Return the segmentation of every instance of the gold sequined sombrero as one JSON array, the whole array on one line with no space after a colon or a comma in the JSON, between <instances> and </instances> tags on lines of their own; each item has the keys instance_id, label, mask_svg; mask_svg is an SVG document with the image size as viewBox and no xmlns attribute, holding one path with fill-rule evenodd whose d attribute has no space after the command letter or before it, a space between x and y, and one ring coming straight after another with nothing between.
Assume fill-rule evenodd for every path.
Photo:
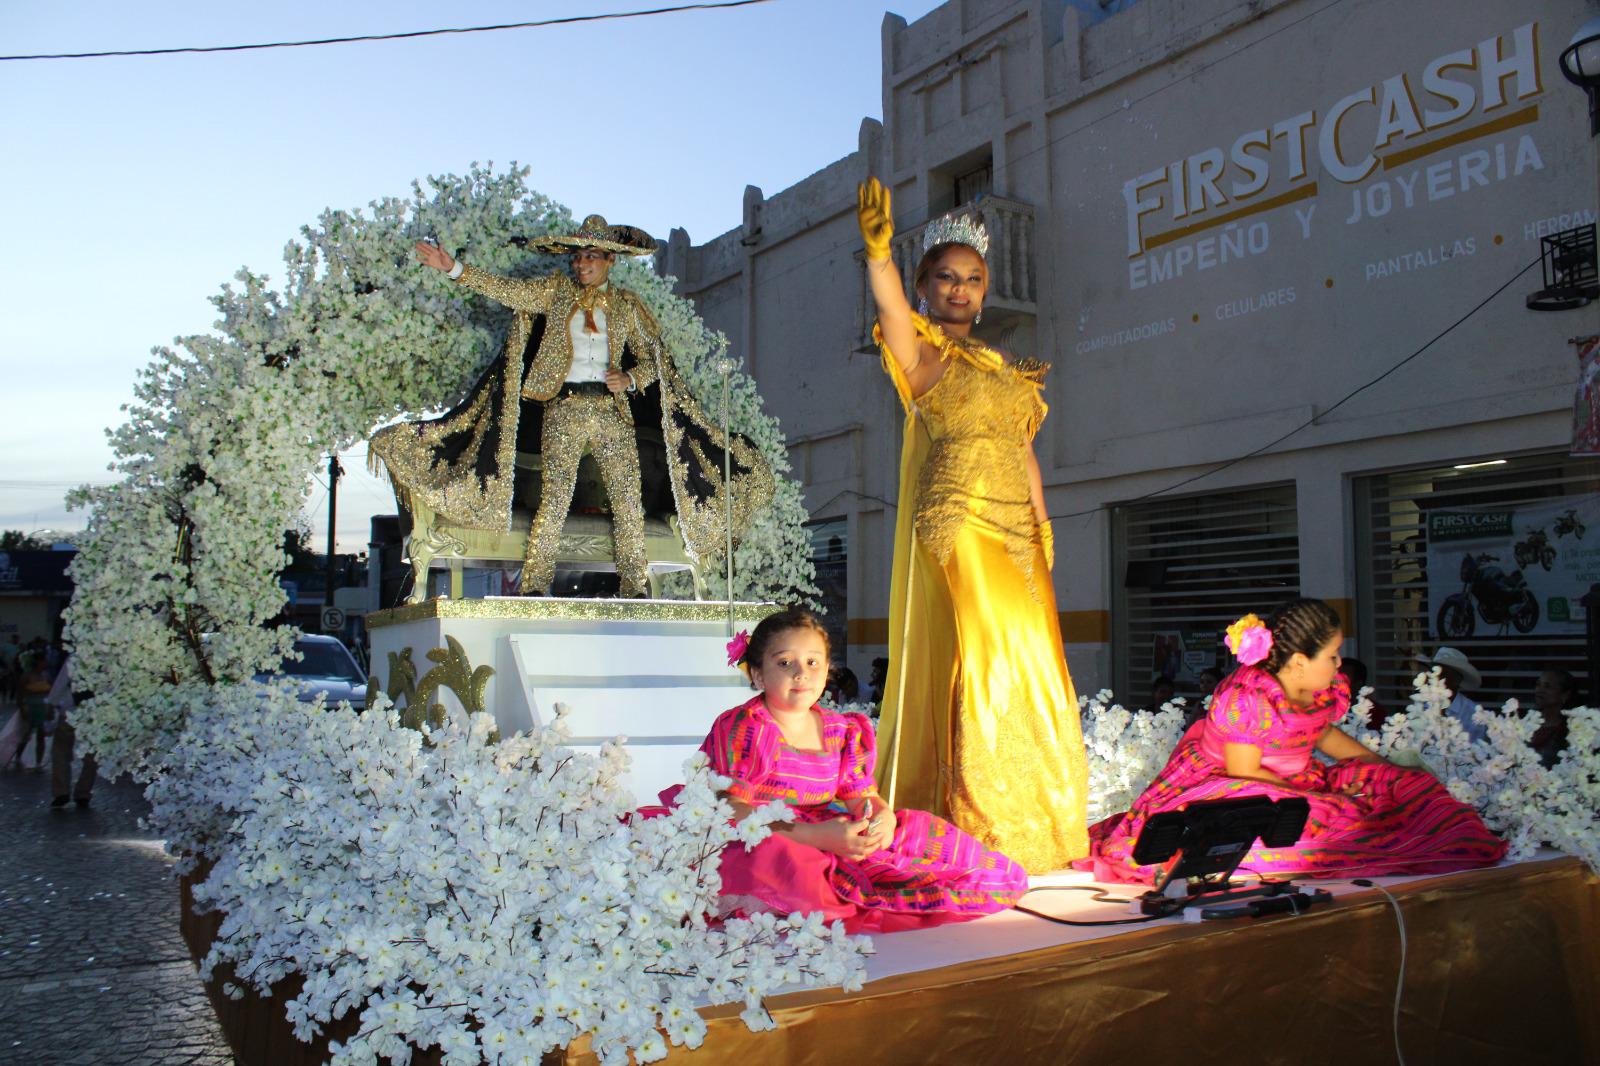
<instances>
[{"instance_id":1,"label":"gold sequined sombrero","mask_svg":"<svg viewBox=\"0 0 1600 1066\"><path fill-rule=\"evenodd\" d=\"M602 215L592 214L586 217L574 233L566 235L554 235L526 239L525 246L541 252L556 254L570 253L585 248L593 248L618 254L635 256L655 254L656 242L648 233L636 227L624 225L609 225Z\"/></svg>"}]
</instances>

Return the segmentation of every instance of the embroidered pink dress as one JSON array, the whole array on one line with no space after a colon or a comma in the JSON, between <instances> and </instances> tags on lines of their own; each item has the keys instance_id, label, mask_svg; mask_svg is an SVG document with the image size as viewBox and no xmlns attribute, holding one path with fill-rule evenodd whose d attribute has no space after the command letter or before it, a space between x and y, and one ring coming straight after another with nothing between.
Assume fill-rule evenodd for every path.
<instances>
[{"instance_id":1,"label":"embroidered pink dress","mask_svg":"<svg viewBox=\"0 0 1600 1066\"><path fill-rule=\"evenodd\" d=\"M1311 756L1325 729L1343 716L1350 702L1348 683L1341 675L1305 709L1292 707L1275 677L1258 667L1243 667L1218 685L1208 715L1188 729L1164 769L1128 812L1110 817L1090 828L1091 858L1080 865L1092 869L1097 880L1152 881L1156 867L1135 865L1130 856L1148 816L1196 801L1248 795L1303 796L1310 802L1310 816L1300 840L1291 848L1256 847L1248 853L1240 868L1262 874L1298 874L1316 877L1439 873L1491 865L1502 858L1508 846L1487 828L1473 808L1454 799L1436 779L1424 771L1347 759L1326 767ZM1261 766L1287 779L1289 787L1226 776L1225 743L1257 745L1262 751ZM1353 783L1362 796L1344 794Z\"/></svg>"},{"instance_id":2,"label":"embroidered pink dress","mask_svg":"<svg viewBox=\"0 0 1600 1066\"><path fill-rule=\"evenodd\" d=\"M720 867L724 898L742 911L821 912L829 922L841 918L850 932L885 932L968 920L1010 908L1028 888L1027 875L1015 861L984 846L946 821L921 810L896 810L897 827L889 846L860 860L850 860L775 834L751 850L737 844L724 848ZM814 708L822 717L822 749L814 752L789 745L759 696L719 716L701 748L717 773L730 777L729 796L754 807L780 799L789 805L794 822L822 822L857 809L861 800L874 793L875 733L866 717Z\"/></svg>"}]
</instances>

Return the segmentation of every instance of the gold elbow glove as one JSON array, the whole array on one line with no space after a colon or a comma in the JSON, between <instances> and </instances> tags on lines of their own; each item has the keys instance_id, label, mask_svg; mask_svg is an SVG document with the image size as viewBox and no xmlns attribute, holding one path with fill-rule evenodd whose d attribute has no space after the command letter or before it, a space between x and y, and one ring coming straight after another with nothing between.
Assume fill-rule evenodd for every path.
<instances>
[{"instance_id":1,"label":"gold elbow glove","mask_svg":"<svg viewBox=\"0 0 1600 1066\"><path fill-rule=\"evenodd\" d=\"M869 177L866 182L858 186L858 222L867 258L873 261L883 261L890 259L890 245L894 232L891 211L891 198L889 190L876 179Z\"/></svg>"},{"instance_id":2,"label":"gold elbow glove","mask_svg":"<svg viewBox=\"0 0 1600 1066\"><path fill-rule=\"evenodd\" d=\"M1045 559L1048 567L1053 570L1054 558L1054 543L1052 523L1046 519L1038 523L1038 534Z\"/></svg>"}]
</instances>

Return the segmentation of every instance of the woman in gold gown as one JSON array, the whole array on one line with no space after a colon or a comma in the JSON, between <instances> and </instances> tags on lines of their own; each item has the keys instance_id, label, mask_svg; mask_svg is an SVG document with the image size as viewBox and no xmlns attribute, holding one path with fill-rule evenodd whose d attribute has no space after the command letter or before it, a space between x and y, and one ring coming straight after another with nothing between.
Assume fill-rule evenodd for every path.
<instances>
[{"instance_id":1,"label":"woman in gold gown","mask_svg":"<svg viewBox=\"0 0 1600 1066\"><path fill-rule=\"evenodd\" d=\"M945 217L929 225L915 285L924 313L913 312L889 250L893 231L888 190L871 178L859 190L858 214L879 321L875 331L886 370L906 411L890 607L889 674L879 727L879 790L891 806L930 810L1020 862L1031 874L1060 868L1087 854L1086 819L1087 769L1075 695L1065 662L1051 576L1051 536L1032 439L1045 415L1040 364L1011 362L971 336L986 294L986 236L974 219Z\"/></svg>"}]
</instances>

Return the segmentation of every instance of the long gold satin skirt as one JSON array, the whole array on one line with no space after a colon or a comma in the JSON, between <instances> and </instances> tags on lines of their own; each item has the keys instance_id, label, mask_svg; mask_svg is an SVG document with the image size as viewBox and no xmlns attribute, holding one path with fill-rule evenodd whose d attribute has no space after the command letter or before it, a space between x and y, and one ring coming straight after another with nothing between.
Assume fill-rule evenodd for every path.
<instances>
[{"instance_id":1,"label":"long gold satin skirt","mask_svg":"<svg viewBox=\"0 0 1600 1066\"><path fill-rule=\"evenodd\" d=\"M893 612L903 629L891 652L890 679L880 731L879 786L891 805L932 811L1021 863L1031 874L1062 868L1087 854L1086 816L1087 770L1075 692L1066 666L1053 590L1041 548L1034 561L1039 597L1007 552L1001 531L974 518L965 523L944 567L912 537L914 557L902 612Z\"/></svg>"}]
</instances>

